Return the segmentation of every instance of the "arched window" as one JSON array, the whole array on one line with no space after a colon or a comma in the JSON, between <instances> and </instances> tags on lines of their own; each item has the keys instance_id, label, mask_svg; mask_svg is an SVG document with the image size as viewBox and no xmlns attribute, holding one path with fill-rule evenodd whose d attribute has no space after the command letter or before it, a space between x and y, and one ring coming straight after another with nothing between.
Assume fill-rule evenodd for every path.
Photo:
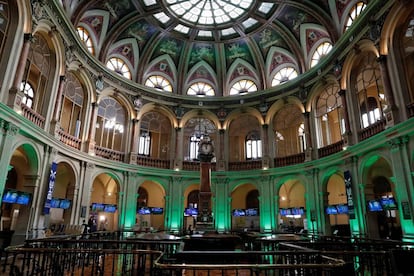
<instances>
[{"instance_id":1,"label":"arched window","mask_svg":"<svg viewBox=\"0 0 414 276\"><path fill-rule=\"evenodd\" d=\"M299 148L300 152L304 152L306 149L306 141L304 125L303 123L299 126L298 130L298 134Z\"/></svg>"},{"instance_id":2,"label":"arched window","mask_svg":"<svg viewBox=\"0 0 414 276\"><path fill-rule=\"evenodd\" d=\"M310 66L311 68L317 65L321 59L325 56L331 51L332 47L331 43L327 42L323 42L325 43L320 44L315 51L311 59L311 63Z\"/></svg>"},{"instance_id":3,"label":"arched window","mask_svg":"<svg viewBox=\"0 0 414 276\"><path fill-rule=\"evenodd\" d=\"M170 92L172 92L172 86L168 80L164 77L159 75L155 75L148 77L146 81L145 80L145 85L149 87L152 87L159 90Z\"/></svg>"},{"instance_id":4,"label":"arched window","mask_svg":"<svg viewBox=\"0 0 414 276\"><path fill-rule=\"evenodd\" d=\"M255 83L253 81L245 79L246 80L241 80L237 82L231 87L229 95L239 95L246 94L251 92L255 92L257 91L257 87Z\"/></svg>"},{"instance_id":5,"label":"arched window","mask_svg":"<svg viewBox=\"0 0 414 276\"><path fill-rule=\"evenodd\" d=\"M317 100L316 105L316 124L318 146L320 148L337 142L342 140L342 135L345 130L344 124L344 120L342 117L342 106L341 98L339 94L340 87L336 84L330 84L323 90Z\"/></svg>"},{"instance_id":6,"label":"arched window","mask_svg":"<svg viewBox=\"0 0 414 276\"><path fill-rule=\"evenodd\" d=\"M213 122L205 118L199 117L197 118L193 118L189 120L186 124L184 131L185 135L186 145L184 155L184 159L190 161L198 159L198 153L199 143L201 139L208 138L212 141L214 140L213 136L216 131L216 127ZM213 160L214 163L214 157Z\"/></svg>"},{"instance_id":7,"label":"arched window","mask_svg":"<svg viewBox=\"0 0 414 276\"><path fill-rule=\"evenodd\" d=\"M98 146L115 150L122 151L124 147L123 140L124 134L125 116L125 112L123 107L115 100L111 98L105 98L100 101L98 108L98 113L96 126L96 130L95 141Z\"/></svg>"},{"instance_id":8,"label":"arched window","mask_svg":"<svg viewBox=\"0 0 414 276\"><path fill-rule=\"evenodd\" d=\"M128 79L131 79L131 72L127 65L123 60L119 58L113 57L108 60L106 64L107 68L114 71L119 74Z\"/></svg>"},{"instance_id":9,"label":"arched window","mask_svg":"<svg viewBox=\"0 0 414 276\"><path fill-rule=\"evenodd\" d=\"M89 33L84 27L78 26L77 28L77 32L81 40L84 44L89 52L93 55L94 53L94 48L92 40Z\"/></svg>"},{"instance_id":10,"label":"arched window","mask_svg":"<svg viewBox=\"0 0 414 276\"><path fill-rule=\"evenodd\" d=\"M363 2L358 2L351 10L348 15L348 19L345 25L345 31L349 29L349 28L366 7L366 4Z\"/></svg>"},{"instance_id":11,"label":"arched window","mask_svg":"<svg viewBox=\"0 0 414 276\"><path fill-rule=\"evenodd\" d=\"M83 88L77 77L73 73L69 72L67 76L63 93L61 114L60 115L60 124L63 130L67 133L79 139L81 128L81 118L83 111L83 103L84 93Z\"/></svg>"},{"instance_id":12,"label":"arched window","mask_svg":"<svg viewBox=\"0 0 414 276\"><path fill-rule=\"evenodd\" d=\"M276 73L272 81L272 84L270 85L275 86L281 84L289 80L296 78L298 75L297 71L292 67L284 67Z\"/></svg>"},{"instance_id":13,"label":"arched window","mask_svg":"<svg viewBox=\"0 0 414 276\"><path fill-rule=\"evenodd\" d=\"M151 136L152 135L148 132L145 132L141 134L139 140L138 154L140 155L149 156L150 154Z\"/></svg>"},{"instance_id":14,"label":"arched window","mask_svg":"<svg viewBox=\"0 0 414 276\"><path fill-rule=\"evenodd\" d=\"M193 95L202 97L205 96L214 96L215 94L213 87L206 83L202 82L198 82L193 84L188 88L187 95Z\"/></svg>"},{"instance_id":15,"label":"arched window","mask_svg":"<svg viewBox=\"0 0 414 276\"><path fill-rule=\"evenodd\" d=\"M24 96L22 100L22 104L26 105L27 107L32 109L33 106L35 93L32 86L27 81L26 83L22 82L21 85L21 90L24 94Z\"/></svg>"},{"instance_id":16,"label":"arched window","mask_svg":"<svg viewBox=\"0 0 414 276\"><path fill-rule=\"evenodd\" d=\"M358 100L360 113L361 128L366 128L371 125L376 123L384 118L383 111L387 106L387 102L383 91L383 87L381 78L381 74L378 63L374 54L371 53L364 56L360 64L361 64L360 69L356 77L355 88Z\"/></svg>"},{"instance_id":17,"label":"arched window","mask_svg":"<svg viewBox=\"0 0 414 276\"><path fill-rule=\"evenodd\" d=\"M246 136L245 145L246 158L247 160L258 159L262 157L262 142L260 138L260 134L256 131L252 131Z\"/></svg>"}]
</instances>

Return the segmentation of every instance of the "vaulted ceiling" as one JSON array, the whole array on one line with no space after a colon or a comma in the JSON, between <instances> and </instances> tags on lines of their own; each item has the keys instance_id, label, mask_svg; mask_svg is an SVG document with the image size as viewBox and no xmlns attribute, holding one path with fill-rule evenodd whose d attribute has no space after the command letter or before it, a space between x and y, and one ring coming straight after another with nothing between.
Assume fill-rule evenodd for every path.
<instances>
[{"instance_id":1,"label":"vaulted ceiling","mask_svg":"<svg viewBox=\"0 0 414 276\"><path fill-rule=\"evenodd\" d=\"M150 0L104 0L62 0L62 6L74 27L80 26L89 32L94 48L93 55L105 64L112 57L120 57L125 61L131 72L131 80L143 84L150 75L162 75L172 83L174 93L185 94L191 82L203 80L216 90L216 95L227 95L232 82L244 75L254 81L259 91L270 88L272 75L280 68L287 66L293 67L301 75L310 69L311 59L316 47L325 41L333 45L345 31L345 26L349 18L349 13L358 1L352 0L302 0L298 1L222 0L164 0L160 1Z\"/></svg>"}]
</instances>

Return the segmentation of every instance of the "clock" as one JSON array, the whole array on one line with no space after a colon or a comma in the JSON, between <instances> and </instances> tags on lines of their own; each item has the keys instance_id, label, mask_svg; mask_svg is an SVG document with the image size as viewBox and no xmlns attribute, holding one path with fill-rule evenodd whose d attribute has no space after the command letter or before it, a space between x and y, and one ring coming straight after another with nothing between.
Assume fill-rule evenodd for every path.
<instances>
[{"instance_id":1,"label":"clock","mask_svg":"<svg viewBox=\"0 0 414 276\"><path fill-rule=\"evenodd\" d=\"M205 154L207 155L212 153L213 149L212 144L208 142L206 143L202 143L200 146L200 153Z\"/></svg>"}]
</instances>

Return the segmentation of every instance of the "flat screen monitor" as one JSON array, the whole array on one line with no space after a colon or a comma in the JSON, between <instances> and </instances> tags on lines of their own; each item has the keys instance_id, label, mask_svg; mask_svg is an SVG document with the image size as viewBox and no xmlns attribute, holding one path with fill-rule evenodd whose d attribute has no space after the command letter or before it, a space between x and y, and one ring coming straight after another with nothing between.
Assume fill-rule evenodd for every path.
<instances>
[{"instance_id":1,"label":"flat screen monitor","mask_svg":"<svg viewBox=\"0 0 414 276\"><path fill-rule=\"evenodd\" d=\"M292 209L290 208L282 208L284 209L280 209L280 211L279 211L281 216L288 216L292 215Z\"/></svg>"},{"instance_id":2,"label":"flat screen monitor","mask_svg":"<svg viewBox=\"0 0 414 276\"><path fill-rule=\"evenodd\" d=\"M348 214L348 205L344 204L339 204L335 207L337 207L338 213L339 214Z\"/></svg>"},{"instance_id":3,"label":"flat screen monitor","mask_svg":"<svg viewBox=\"0 0 414 276\"><path fill-rule=\"evenodd\" d=\"M258 216L259 214L259 210L256 208L249 208L245 210L245 212L246 216Z\"/></svg>"},{"instance_id":4,"label":"flat screen monitor","mask_svg":"<svg viewBox=\"0 0 414 276\"><path fill-rule=\"evenodd\" d=\"M22 192L19 192L19 194L16 200L16 202L17 204L28 205L30 201L31 197L31 194Z\"/></svg>"},{"instance_id":5,"label":"flat screen monitor","mask_svg":"<svg viewBox=\"0 0 414 276\"><path fill-rule=\"evenodd\" d=\"M58 198L52 198L50 202L50 208L59 208L60 204L60 201L62 201Z\"/></svg>"},{"instance_id":6,"label":"flat screen monitor","mask_svg":"<svg viewBox=\"0 0 414 276\"><path fill-rule=\"evenodd\" d=\"M331 215L338 214L338 210L335 205L330 205L328 206L327 206L325 210L326 212L326 214Z\"/></svg>"},{"instance_id":7,"label":"flat screen monitor","mask_svg":"<svg viewBox=\"0 0 414 276\"><path fill-rule=\"evenodd\" d=\"M292 215L304 215L304 208L302 207L298 208L292 208L291 211Z\"/></svg>"},{"instance_id":8,"label":"flat screen monitor","mask_svg":"<svg viewBox=\"0 0 414 276\"><path fill-rule=\"evenodd\" d=\"M368 202L368 207L369 211L373 212L382 211L383 211L383 208L379 200L371 200L369 201Z\"/></svg>"},{"instance_id":9,"label":"flat screen monitor","mask_svg":"<svg viewBox=\"0 0 414 276\"><path fill-rule=\"evenodd\" d=\"M238 217L242 216L246 216L246 213L244 209L233 209L232 214L232 216Z\"/></svg>"},{"instance_id":10,"label":"flat screen monitor","mask_svg":"<svg viewBox=\"0 0 414 276\"><path fill-rule=\"evenodd\" d=\"M392 197L387 197L385 198L381 198L380 200L381 206L382 204L383 209L388 210L393 210L397 209L397 205L395 199Z\"/></svg>"},{"instance_id":11,"label":"flat screen monitor","mask_svg":"<svg viewBox=\"0 0 414 276\"><path fill-rule=\"evenodd\" d=\"M65 209L69 209L71 205L71 201L68 199L61 199L60 201L59 208Z\"/></svg>"},{"instance_id":12,"label":"flat screen monitor","mask_svg":"<svg viewBox=\"0 0 414 276\"><path fill-rule=\"evenodd\" d=\"M159 215L163 214L163 208L161 207L151 207L151 214L158 215Z\"/></svg>"},{"instance_id":13,"label":"flat screen monitor","mask_svg":"<svg viewBox=\"0 0 414 276\"><path fill-rule=\"evenodd\" d=\"M198 209L196 208L185 208L184 215L185 216L197 216L198 214Z\"/></svg>"},{"instance_id":14,"label":"flat screen monitor","mask_svg":"<svg viewBox=\"0 0 414 276\"><path fill-rule=\"evenodd\" d=\"M6 192L5 190L3 197L2 202L7 203L16 203L18 196L18 191L12 190L7 190Z\"/></svg>"},{"instance_id":15,"label":"flat screen monitor","mask_svg":"<svg viewBox=\"0 0 414 276\"><path fill-rule=\"evenodd\" d=\"M151 214L151 211L149 207L140 207L138 210L138 214L143 215L147 215Z\"/></svg>"},{"instance_id":16,"label":"flat screen monitor","mask_svg":"<svg viewBox=\"0 0 414 276\"><path fill-rule=\"evenodd\" d=\"M106 204L105 203L103 212L111 213L115 213L117 209L117 206L113 204Z\"/></svg>"},{"instance_id":17,"label":"flat screen monitor","mask_svg":"<svg viewBox=\"0 0 414 276\"><path fill-rule=\"evenodd\" d=\"M102 203L92 203L91 207L91 211L94 212L102 212L104 209L104 204Z\"/></svg>"}]
</instances>

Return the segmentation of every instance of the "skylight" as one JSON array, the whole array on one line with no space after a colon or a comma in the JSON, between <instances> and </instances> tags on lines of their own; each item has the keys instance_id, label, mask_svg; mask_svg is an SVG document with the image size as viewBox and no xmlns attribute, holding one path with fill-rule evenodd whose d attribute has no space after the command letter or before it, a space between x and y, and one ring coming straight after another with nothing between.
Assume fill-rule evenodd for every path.
<instances>
[{"instance_id":1,"label":"skylight","mask_svg":"<svg viewBox=\"0 0 414 276\"><path fill-rule=\"evenodd\" d=\"M175 0L166 0L167 3L171 12L184 21L191 23L205 25L218 25L230 22L240 17L247 12L250 7L252 6L253 0L217 0L199 1L189 0L185 1Z\"/></svg>"}]
</instances>

